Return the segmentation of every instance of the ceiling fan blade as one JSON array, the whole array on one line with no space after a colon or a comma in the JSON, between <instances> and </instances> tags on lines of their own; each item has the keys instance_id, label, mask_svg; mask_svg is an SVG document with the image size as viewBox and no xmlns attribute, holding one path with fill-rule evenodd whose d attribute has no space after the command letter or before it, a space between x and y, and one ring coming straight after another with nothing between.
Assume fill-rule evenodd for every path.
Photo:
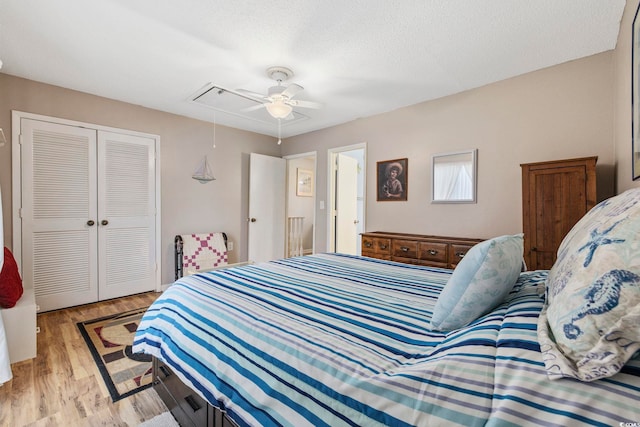
<instances>
[{"instance_id":1,"label":"ceiling fan blade","mask_svg":"<svg viewBox=\"0 0 640 427\"><path fill-rule=\"evenodd\" d=\"M303 90L303 87L297 84L293 83L289 85L288 85L286 89L281 93L282 96L290 99L294 97L297 93Z\"/></svg>"},{"instance_id":2,"label":"ceiling fan blade","mask_svg":"<svg viewBox=\"0 0 640 427\"><path fill-rule=\"evenodd\" d=\"M309 101L297 100L289 100L287 103L295 107L307 108L314 109L318 109L322 108L322 104L314 102Z\"/></svg>"},{"instance_id":3,"label":"ceiling fan blade","mask_svg":"<svg viewBox=\"0 0 640 427\"><path fill-rule=\"evenodd\" d=\"M245 108L240 110L242 112L249 112L257 110L265 107L265 104L263 103L261 104L257 104L253 106Z\"/></svg>"}]
</instances>

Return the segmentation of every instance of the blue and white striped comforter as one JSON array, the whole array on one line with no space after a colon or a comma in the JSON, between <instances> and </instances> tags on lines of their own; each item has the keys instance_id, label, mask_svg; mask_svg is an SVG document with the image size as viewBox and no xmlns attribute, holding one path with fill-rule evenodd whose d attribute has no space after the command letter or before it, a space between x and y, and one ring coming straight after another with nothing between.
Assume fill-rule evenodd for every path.
<instances>
[{"instance_id":1,"label":"blue and white striped comforter","mask_svg":"<svg viewBox=\"0 0 640 427\"><path fill-rule=\"evenodd\" d=\"M525 272L504 304L466 328L447 334L432 332L428 325L437 296L450 276L450 271L342 255L320 254L200 274L179 279L149 309L139 325L133 351L149 353L166 362L180 378L214 406L221 407L240 425L327 426L357 425L426 426L618 425L622 422L640 422L640 361L633 361L617 376L589 384L567 379L551 382L545 375L536 336L536 323L543 301L539 293L547 272Z\"/></svg>"}]
</instances>

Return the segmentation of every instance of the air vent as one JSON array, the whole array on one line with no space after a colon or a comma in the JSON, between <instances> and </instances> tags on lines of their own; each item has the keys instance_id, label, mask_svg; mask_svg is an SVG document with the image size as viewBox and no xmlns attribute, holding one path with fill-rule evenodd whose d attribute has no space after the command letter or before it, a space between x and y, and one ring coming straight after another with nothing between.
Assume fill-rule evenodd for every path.
<instances>
[{"instance_id":1,"label":"air vent","mask_svg":"<svg viewBox=\"0 0 640 427\"><path fill-rule=\"evenodd\" d=\"M223 88L219 86L211 84L207 84L204 88L195 93L191 98L191 102L206 107L225 113L255 121L270 124L276 123L275 119L269 115L265 108L262 108L250 111L245 111L248 107L253 107L260 104L260 102L237 92ZM294 119L281 121L283 127L309 118L303 114L293 111Z\"/></svg>"},{"instance_id":2,"label":"air vent","mask_svg":"<svg viewBox=\"0 0 640 427\"><path fill-rule=\"evenodd\" d=\"M192 101L215 109L231 112L238 112L243 109L248 108L261 103L253 99L214 85L207 85L203 90L196 94Z\"/></svg>"}]
</instances>

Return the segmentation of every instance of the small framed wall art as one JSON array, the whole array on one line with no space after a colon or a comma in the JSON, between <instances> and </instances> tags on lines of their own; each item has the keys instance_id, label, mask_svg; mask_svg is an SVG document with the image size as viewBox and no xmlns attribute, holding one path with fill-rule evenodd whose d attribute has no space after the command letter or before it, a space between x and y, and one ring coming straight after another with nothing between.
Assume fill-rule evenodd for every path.
<instances>
[{"instance_id":1,"label":"small framed wall art","mask_svg":"<svg viewBox=\"0 0 640 427\"><path fill-rule=\"evenodd\" d=\"M298 196L309 197L313 196L313 171L304 169L297 168L297 177L296 195Z\"/></svg>"},{"instance_id":2,"label":"small framed wall art","mask_svg":"<svg viewBox=\"0 0 640 427\"><path fill-rule=\"evenodd\" d=\"M399 159L377 162L377 201L406 201L408 189L408 158Z\"/></svg>"}]
</instances>

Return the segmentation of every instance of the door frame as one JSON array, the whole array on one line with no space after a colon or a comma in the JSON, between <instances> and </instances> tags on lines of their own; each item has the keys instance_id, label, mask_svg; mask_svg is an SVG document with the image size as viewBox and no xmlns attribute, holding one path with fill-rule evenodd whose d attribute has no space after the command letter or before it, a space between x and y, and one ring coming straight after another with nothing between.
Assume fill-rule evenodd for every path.
<instances>
[{"instance_id":1,"label":"door frame","mask_svg":"<svg viewBox=\"0 0 640 427\"><path fill-rule=\"evenodd\" d=\"M315 253L316 233L316 206L317 190L316 192L317 185L315 185L317 182L317 151L313 151L309 152L283 156L287 163L286 172L287 178L291 172L289 167L290 161L295 159L313 157L313 166L314 182L312 188L312 198L314 209L313 208L312 229L312 254ZM288 186L289 180L287 179L285 191L286 191L285 204L285 218L288 218L289 212L289 190Z\"/></svg>"},{"instance_id":2,"label":"door frame","mask_svg":"<svg viewBox=\"0 0 640 427\"><path fill-rule=\"evenodd\" d=\"M21 122L23 118L59 124L93 129L154 139L155 143L155 178L156 182L155 189L155 249L156 253L155 266L155 292L161 292L162 251L161 242L161 187L160 136L141 132L66 119L14 110L12 110L12 229L12 240L13 254L19 270L22 277L22 220L21 216L22 198L21 136Z\"/></svg>"},{"instance_id":3,"label":"door frame","mask_svg":"<svg viewBox=\"0 0 640 427\"><path fill-rule=\"evenodd\" d=\"M335 230L334 224L335 208L335 178L336 166L335 157L338 153L363 149L363 158L362 173L364 178L363 183L363 203L362 230L366 232L366 222L367 190L367 142L362 142L355 144L327 149L327 198L328 202L327 217L327 245L326 252L333 252L335 249L335 239L333 238Z\"/></svg>"}]
</instances>

